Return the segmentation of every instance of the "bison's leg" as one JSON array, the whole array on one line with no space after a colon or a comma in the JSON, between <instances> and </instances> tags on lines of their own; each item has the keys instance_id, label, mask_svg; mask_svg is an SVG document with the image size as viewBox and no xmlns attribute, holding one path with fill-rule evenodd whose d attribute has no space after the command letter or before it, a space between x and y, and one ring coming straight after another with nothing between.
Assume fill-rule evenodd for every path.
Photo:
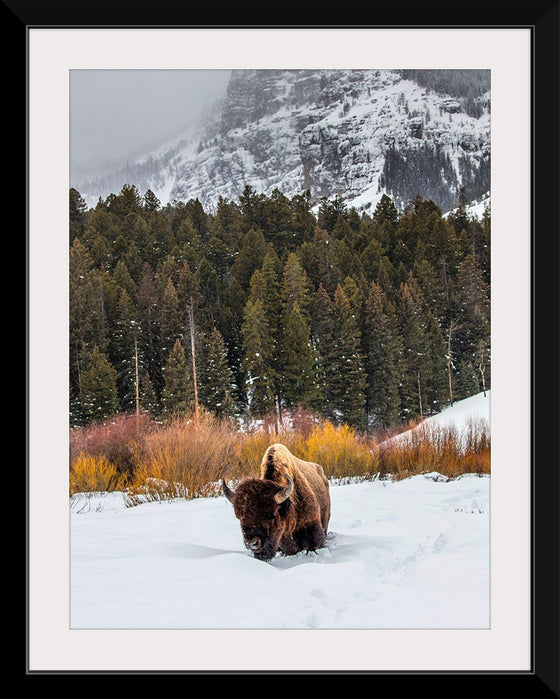
<instances>
[{"instance_id":1,"label":"bison's leg","mask_svg":"<svg viewBox=\"0 0 560 699\"><path fill-rule=\"evenodd\" d=\"M294 539L291 535L285 535L282 539L280 543L280 548L281 552L285 555L293 555L299 552L300 548Z\"/></svg>"},{"instance_id":2,"label":"bison's leg","mask_svg":"<svg viewBox=\"0 0 560 699\"><path fill-rule=\"evenodd\" d=\"M312 523L304 526L294 532L294 537L301 550L313 551L323 546L326 539L325 532L319 523Z\"/></svg>"}]
</instances>

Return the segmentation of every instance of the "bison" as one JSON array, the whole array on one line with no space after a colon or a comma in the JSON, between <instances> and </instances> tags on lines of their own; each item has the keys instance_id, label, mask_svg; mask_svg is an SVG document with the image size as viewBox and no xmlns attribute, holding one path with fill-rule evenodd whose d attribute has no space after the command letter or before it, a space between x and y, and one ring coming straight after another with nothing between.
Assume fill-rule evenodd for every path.
<instances>
[{"instance_id":1,"label":"bison","mask_svg":"<svg viewBox=\"0 0 560 699\"><path fill-rule=\"evenodd\" d=\"M227 499L233 504L235 515L239 519L245 545L258 560L270 561L279 551L285 555L292 555L302 551L314 551L325 544L331 506L328 482L320 465L296 458L283 444L272 444L266 451L262 460L260 478L252 478L242 481L233 492L222 478L223 491Z\"/></svg>"}]
</instances>

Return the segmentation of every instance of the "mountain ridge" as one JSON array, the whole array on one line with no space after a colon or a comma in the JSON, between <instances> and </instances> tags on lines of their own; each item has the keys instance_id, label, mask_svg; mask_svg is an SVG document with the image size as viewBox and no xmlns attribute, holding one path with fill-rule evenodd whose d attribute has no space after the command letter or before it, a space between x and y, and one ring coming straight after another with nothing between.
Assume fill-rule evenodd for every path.
<instances>
[{"instance_id":1,"label":"mountain ridge","mask_svg":"<svg viewBox=\"0 0 560 699\"><path fill-rule=\"evenodd\" d=\"M72 184L90 204L127 184L134 184L143 192L150 188L163 203L198 199L206 210L214 210L220 197L236 201L246 185L268 195L276 188L289 197L309 189L313 201L339 196L359 211L373 210L383 194L389 195L401 211L417 194L433 200L444 211L454 208L462 188L470 202L490 191L490 96L488 71L337 70L232 70L225 97L206 113L197 129L100 178L76 178Z\"/></svg>"}]
</instances>

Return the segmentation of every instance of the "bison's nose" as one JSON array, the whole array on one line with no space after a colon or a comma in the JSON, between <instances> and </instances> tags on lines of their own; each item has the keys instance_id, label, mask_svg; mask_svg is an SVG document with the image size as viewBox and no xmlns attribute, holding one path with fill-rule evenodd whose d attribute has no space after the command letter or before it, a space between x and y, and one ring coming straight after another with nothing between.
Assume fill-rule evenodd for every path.
<instances>
[{"instance_id":1,"label":"bison's nose","mask_svg":"<svg viewBox=\"0 0 560 699\"><path fill-rule=\"evenodd\" d=\"M257 551L261 549L262 548L261 539L258 537L254 537L246 541L246 544L249 549L253 551Z\"/></svg>"}]
</instances>

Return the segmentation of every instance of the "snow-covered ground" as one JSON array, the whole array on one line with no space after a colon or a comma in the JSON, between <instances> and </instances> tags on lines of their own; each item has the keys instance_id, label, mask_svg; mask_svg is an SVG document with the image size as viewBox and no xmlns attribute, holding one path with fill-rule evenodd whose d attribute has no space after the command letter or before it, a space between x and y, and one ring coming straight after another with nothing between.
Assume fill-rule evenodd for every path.
<instances>
[{"instance_id":1,"label":"snow-covered ground","mask_svg":"<svg viewBox=\"0 0 560 699\"><path fill-rule=\"evenodd\" d=\"M327 546L316 553L276 558L267 563L256 560L243 546L239 523L225 497L144 504L126 509L121 493L75 496L71 501L70 628L74 629L489 629L490 574L490 477L469 475L450 481L429 473L400 481L383 480L331 486L332 514ZM478 396L447 410L446 421L455 411L458 426L475 412L487 417L490 398Z\"/></svg>"},{"instance_id":2,"label":"snow-covered ground","mask_svg":"<svg viewBox=\"0 0 560 699\"><path fill-rule=\"evenodd\" d=\"M416 431L429 435L441 430L451 429L456 431L458 436L461 435L464 443L468 434L477 428L490 427L490 409L491 391L486 391L486 396L483 392L458 402L451 406L444 408L441 412L423 420L415 428L398 434L394 437L390 438L389 442L397 442L405 440L414 435Z\"/></svg>"},{"instance_id":3,"label":"snow-covered ground","mask_svg":"<svg viewBox=\"0 0 560 699\"><path fill-rule=\"evenodd\" d=\"M439 413L427 419L423 424L429 424L442 427L455 426L459 429L467 427L472 420L484 420L490 425L490 411L491 391L487 390L485 396L482 392L478 394L457 402L453 406L445 408Z\"/></svg>"}]
</instances>

